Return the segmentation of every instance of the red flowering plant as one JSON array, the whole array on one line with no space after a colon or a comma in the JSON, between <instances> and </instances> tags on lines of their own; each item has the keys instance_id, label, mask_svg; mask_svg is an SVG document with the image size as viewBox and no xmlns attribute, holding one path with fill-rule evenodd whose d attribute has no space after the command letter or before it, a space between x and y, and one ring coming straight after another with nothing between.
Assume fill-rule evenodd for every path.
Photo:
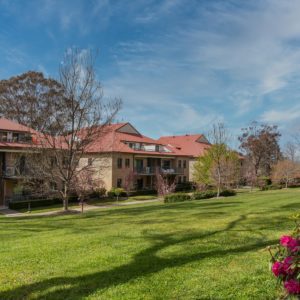
<instances>
[{"instance_id":1,"label":"red flowering plant","mask_svg":"<svg viewBox=\"0 0 300 300\"><path fill-rule=\"evenodd\" d=\"M296 227L291 235L283 235L280 239L280 244L268 248L271 255L271 269L274 275L278 278L279 282L283 285L284 291L283 299L294 298L300 299L300 222L299 224L300 214L294 217L296 223ZM276 251L272 254L272 249Z\"/></svg>"}]
</instances>

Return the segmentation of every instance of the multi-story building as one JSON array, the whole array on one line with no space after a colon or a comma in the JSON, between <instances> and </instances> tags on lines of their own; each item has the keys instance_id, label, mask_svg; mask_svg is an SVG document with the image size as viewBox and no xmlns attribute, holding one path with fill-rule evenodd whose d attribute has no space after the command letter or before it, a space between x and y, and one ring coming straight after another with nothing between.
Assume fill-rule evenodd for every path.
<instances>
[{"instance_id":1,"label":"multi-story building","mask_svg":"<svg viewBox=\"0 0 300 300\"><path fill-rule=\"evenodd\" d=\"M34 131L27 127L16 123L6 119L1 118L0 121L0 206L3 206L5 203L5 199L10 199L13 195L17 186L18 182L22 176L26 175L27 169L25 160L27 159L24 154L32 144L32 138Z\"/></svg>"},{"instance_id":2,"label":"multi-story building","mask_svg":"<svg viewBox=\"0 0 300 300\"><path fill-rule=\"evenodd\" d=\"M169 181L185 182L190 180L190 160L192 156L178 148L147 137L138 132L130 123L111 124L111 130L108 130L106 135L104 135L100 141L95 141L88 151L89 152L86 158L88 164L88 157L99 157L93 162L97 171L97 165L103 174L98 174L104 182L107 189L114 187L122 187L132 172L135 176L135 181L134 185L135 189L153 189L155 186L155 179L157 171Z\"/></svg>"},{"instance_id":3,"label":"multi-story building","mask_svg":"<svg viewBox=\"0 0 300 300\"><path fill-rule=\"evenodd\" d=\"M132 188L137 190L154 189L157 172L170 182L183 183L192 180L193 167L196 157L203 154L209 144L203 135L192 135L161 137L157 140L144 136L139 132L129 123L119 123L106 126L104 133L92 143L89 146L86 150L85 156L81 159L79 167L89 164L94 168L96 178L101 179L103 186L108 190L114 187L124 187L129 178L133 178ZM34 141L35 131L27 127L5 119L0 119L0 206L12 197L20 179L26 174L25 154Z\"/></svg>"},{"instance_id":4,"label":"multi-story building","mask_svg":"<svg viewBox=\"0 0 300 300\"><path fill-rule=\"evenodd\" d=\"M184 155L189 156L189 176L188 174L189 181L193 181L194 165L198 157L204 155L205 151L211 146L209 142L204 135L200 134L191 134L193 135L185 134L187 135L167 136L159 137L158 142L167 145L172 149L176 149L180 151Z\"/></svg>"}]
</instances>

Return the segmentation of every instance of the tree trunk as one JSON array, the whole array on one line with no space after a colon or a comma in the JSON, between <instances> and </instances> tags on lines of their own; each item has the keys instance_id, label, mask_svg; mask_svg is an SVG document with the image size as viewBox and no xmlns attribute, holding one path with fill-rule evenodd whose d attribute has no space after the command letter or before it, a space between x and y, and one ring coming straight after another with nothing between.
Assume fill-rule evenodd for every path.
<instances>
[{"instance_id":1,"label":"tree trunk","mask_svg":"<svg viewBox=\"0 0 300 300\"><path fill-rule=\"evenodd\" d=\"M65 183L64 187L63 200L63 207L64 211L68 211L68 201L67 188Z\"/></svg>"},{"instance_id":2,"label":"tree trunk","mask_svg":"<svg viewBox=\"0 0 300 300\"><path fill-rule=\"evenodd\" d=\"M217 198L219 198L220 194L221 179L221 176L219 168L218 171L218 178L217 193Z\"/></svg>"},{"instance_id":3,"label":"tree trunk","mask_svg":"<svg viewBox=\"0 0 300 300\"><path fill-rule=\"evenodd\" d=\"M285 188L287 189L288 187L288 180L286 180Z\"/></svg>"},{"instance_id":4,"label":"tree trunk","mask_svg":"<svg viewBox=\"0 0 300 300\"><path fill-rule=\"evenodd\" d=\"M68 211L68 197L66 197L68 196L64 197L63 202L63 207L64 211Z\"/></svg>"}]
</instances>

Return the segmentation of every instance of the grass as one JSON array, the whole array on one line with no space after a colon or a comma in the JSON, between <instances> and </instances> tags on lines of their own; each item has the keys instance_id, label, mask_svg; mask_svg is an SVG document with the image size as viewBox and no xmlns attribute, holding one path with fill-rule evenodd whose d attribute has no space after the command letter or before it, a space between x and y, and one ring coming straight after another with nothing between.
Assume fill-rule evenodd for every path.
<instances>
[{"instance_id":1,"label":"grass","mask_svg":"<svg viewBox=\"0 0 300 300\"><path fill-rule=\"evenodd\" d=\"M158 196L156 195L141 195L137 196L133 196L129 197L129 200L132 201L141 201L148 200L157 199Z\"/></svg>"},{"instance_id":2,"label":"grass","mask_svg":"<svg viewBox=\"0 0 300 300\"><path fill-rule=\"evenodd\" d=\"M13 209L19 212L25 213L29 213L31 214L45 212L55 211L62 210L62 203L60 204L55 204L47 206L43 206L33 207L30 208L30 212L28 212L28 208L25 208ZM77 203L69 203L69 208L72 209L76 207L77 209L79 206L79 204Z\"/></svg>"},{"instance_id":3,"label":"grass","mask_svg":"<svg viewBox=\"0 0 300 300\"><path fill-rule=\"evenodd\" d=\"M276 244L281 234L287 233L292 229L293 223L289 217L300 210L299 189L249 193L243 193L237 196L219 199L202 200L170 204L156 203L147 203L134 206L91 211L83 215L70 215L50 217L41 217L35 216L19 218L0 217L0 299L240 299L275 299L278 294L276 287L276 281L269 271L269 254L263 250L267 245Z\"/></svg>"},{"instance_id":4,"label":"grass","mask_svg":"<svg viewBox=\"0 0 300 300\"><path fill-rule=\"evenodd\" d=\"M157 199L157 195L143 195L141 196L134 196L127 198L120 198L118 202L116 198L113 198L96 199L88 201L89 206L90 205L97 205L95 206L109 205L119 203L119 204L132 202L133 201L141 201ZM62 210L62 203L60 204L56 204L45 206L31 207L30 212L28 212L28 208L22 208L14 209L17 211L23 213L29 213L31 214L47 212L56 211ZM78 202L71 202L70 201L69 206L70 209L79 208L80 206Z\"/></svg>"}]
</instances>

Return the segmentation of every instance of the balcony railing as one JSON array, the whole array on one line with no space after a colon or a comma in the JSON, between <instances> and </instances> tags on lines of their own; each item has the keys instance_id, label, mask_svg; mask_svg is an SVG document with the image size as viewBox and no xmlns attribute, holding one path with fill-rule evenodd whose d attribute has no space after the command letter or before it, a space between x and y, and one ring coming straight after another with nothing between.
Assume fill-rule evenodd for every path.
<instances>
[{"instance_id":1,"label":"balcony railing","mask_svg":"<svg viewBox=\"0 0 300 300\"><path fill-rule=\"evenodd\" d=\"M172 168L154 167L137 167L136 166L135 171L138 175L153 175L157 173L158 172L161 174L167 175L172 174L176 175L177 174L183 174L184 172L183 168Z\"/></svg>"},{"instance_id":2,"label":"balcony railing","mask_svg":"<svg viewBox=\"0 0 300 300\"><path fill-rule=\"evenodd\" d=\"M14 167L6 167L2 172L4 177L20 177L25 176L29 174L29 170L27 168L23 169L21 169L17 167L13 166Z\"/></svg>"}]
</instances>

